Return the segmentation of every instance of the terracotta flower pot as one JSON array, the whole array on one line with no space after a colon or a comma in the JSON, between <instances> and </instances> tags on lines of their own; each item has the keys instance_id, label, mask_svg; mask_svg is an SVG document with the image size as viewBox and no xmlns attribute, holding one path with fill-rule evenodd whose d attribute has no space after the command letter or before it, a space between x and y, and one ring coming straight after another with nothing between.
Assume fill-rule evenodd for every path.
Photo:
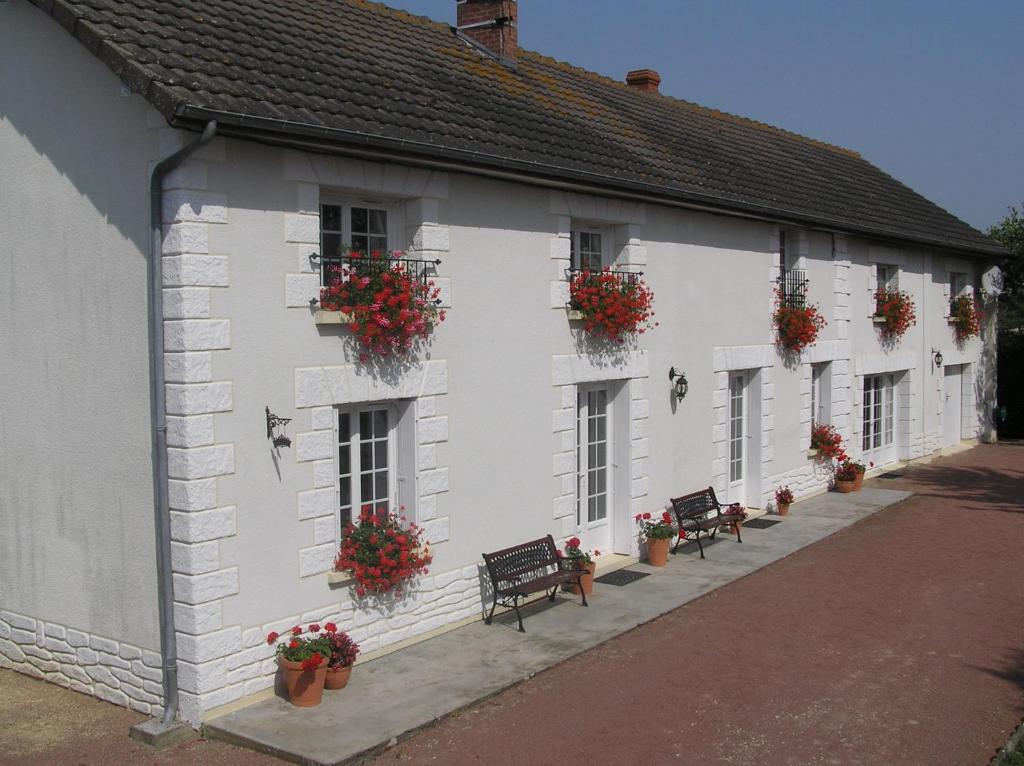
<instances>
[{"instance_id":1,"label":"terracotta flower pot","mask_svg":"<svg viewBox=\"0 0 1024 766\"><path fill-rule=\"evenodd\" d=\"M302 662L292 662L280 657L278 659L279 665L283 672L291 703L299 707L311 707L320 705L327 673L326 658L322 662L316 670L302 670Z\"/></svg>"},{"instance_id":2,"label":"terracotta flower pot","mask_svg":"<svg viewBox=\"0 0 1024 766\"><path fill-rule=\"evenodd\" d=\"M778 515L783 516L787 515L789 511L790 507L790 503L777 503L777 509Z\"/></svg>"},{"instance_id":3,"label":"terracotta flower pot","mask_svg":"<svg viewBox=\"0 0 1024 766\"><path fill-rule=\"evenodd\" d=\"M667 564L670 542L669 538L659 539L648 538L646 541L648 561L647 562L650 566L661 567Z\"/></svg>"},{"instance_id":4,"label":"terracotta flower pot","mask_svg":"<svg viewBox=\"0 0 1024 766\"><path fill-rule=\"evenodd\" d=\"M855 485L855 481L846 481L836 480L836 488L838 492L843 493L849 493L854 491Z\"/></svg>"},{"instance_id":5,"label":"terracotta flower pot","mask_svg":"<svg viewBox=\"0 0 1024 766\"><path fill-rule=\"evenodd\" d=\"M336 690L344 688L347 684L350 678L352 671L352 666L346 666L337 668L328 668L326 672L324 688L330 690Z\"/></svg>"},{"instance_id":6,"label":"terracotta flower pot","mask_svg":"<svg viewBox=\"0 0 1024 766\"><path fill-rule=\"evenodd\" d=\"M860 472L858 471L855 476L854 483L853 491L860 491L862 487L865 475L864 472Z\"/></svg>"},{"instance_id":7,"label":"terracotta flower pot","mask_svg":"<svg viewBox=\"0 0 1024 766\"><path fill-rule=\"evenodd\" d=\"M585 595L590 596L592 592L594 575L596 568L596 563L591 563L583 566L582 568L586 573L582 575L581 580L582 586L582 590ZM564 587L566 591L580 595L580 587L573 583L567 583Z\"/></svg>"}]
</instances>

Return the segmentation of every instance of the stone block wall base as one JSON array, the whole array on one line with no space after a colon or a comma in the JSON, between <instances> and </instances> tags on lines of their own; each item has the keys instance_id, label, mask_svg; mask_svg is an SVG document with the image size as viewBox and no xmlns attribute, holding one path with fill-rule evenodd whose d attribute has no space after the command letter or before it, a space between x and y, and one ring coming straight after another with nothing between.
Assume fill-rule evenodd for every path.
<instances>
[{"instance_id":1,"label":"stone block wall base","mask_svg":"<svg viewBox=\"0 0 1024 766\"><path fill-rule=\"evenodd\" d=\"M199 737L199 733L192 728L188 723L181 721L176 721L166 724L159 718L151 718L132 726L129 731L130 738L157 749L164 749Z\"/></svg>"}]
</instances>

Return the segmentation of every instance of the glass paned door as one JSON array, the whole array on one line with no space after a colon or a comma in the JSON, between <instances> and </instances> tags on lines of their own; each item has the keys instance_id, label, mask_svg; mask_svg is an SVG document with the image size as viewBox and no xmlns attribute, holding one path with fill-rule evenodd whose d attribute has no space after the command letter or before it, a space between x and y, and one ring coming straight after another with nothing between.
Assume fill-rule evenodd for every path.
<instances>
[{"instance_id":1,"label":"glass paned door","mask_svg":"<svg viewBox=\"0 0 1024 766\"><path fill-rule=\"evenodd\" d=\"M895 418L895 376L891 374L865 376L862 410L862 448L876 463L883 464L896 458L893 454Z\"/></svg>"},{"instance_id":2,"label":"glass paned door","mask_svg":"<svg viewBox=\"0 0 1024 766\"><path fill-rule=\"evenodd\" d=\"M611 506L611 410L609 389L601 387L580 390L578 397L577 449L577 531L587 548L610 548L611 530L608 517Z\"/></svg>"},{"instance_id":3,"label":"glass paned door","mask_svg":"<svg viewBox=\"0 0 1024 766\"><path fill-rule=\"evenodd\" d=\"M394 417L389 407L339 411L337 420L338 448L338 473L337 494L341 526L348 524L363 506L370 506L374 511L382 508L391 510L395 504L394 460Z\"/></svg>"},{"instance_id":4,"label":"glass paned door","mask_svg":"<svg viewBox=\"0 0 1024 766\"><path fill-rule=\"evenodd\" d=\"M729 435L729 502L744 502L745 460L745 453L747 430L747 420L745 402L745 394L747 379L746 373L735 373L730 376L729 385L729 406L728 413Z\"/></svg>"}]
</instances>

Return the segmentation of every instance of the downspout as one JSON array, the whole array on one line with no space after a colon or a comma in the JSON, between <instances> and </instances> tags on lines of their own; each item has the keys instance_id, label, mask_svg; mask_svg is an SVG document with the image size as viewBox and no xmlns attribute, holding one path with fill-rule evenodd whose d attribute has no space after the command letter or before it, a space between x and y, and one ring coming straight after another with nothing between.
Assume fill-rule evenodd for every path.
<instances>
[{"instance_id":1,"label":"downspout","mask_svg":"<svg viewBox=\"0 0 1024 766\"><path fill-rule=\"evenodd\" d=\"M167 435L165 396L164 343L162 297L162 225L163 180L167 175L214 138L218 122L211 120L206 125L201 136L158 163L152 171L150 186L150 220L151 232L150 255L147 266L149 285L148 315L153 478L157 576L164 708L162 723L169 726L177 716L179 704L176 637L173 609L174 600L171 558L171 533L169 503Z\"/></svg>"}]
</instances>

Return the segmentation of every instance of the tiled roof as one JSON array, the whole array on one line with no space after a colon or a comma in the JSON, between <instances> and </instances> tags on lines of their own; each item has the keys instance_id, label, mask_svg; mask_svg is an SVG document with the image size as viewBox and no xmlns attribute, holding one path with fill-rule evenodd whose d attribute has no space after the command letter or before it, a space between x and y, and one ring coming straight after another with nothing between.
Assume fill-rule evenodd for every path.
<instances>
[{"instance_id":1,"label":"tiled roof","mask_svg":"<svg viewBox=\"0 0 1024 766\"><path fill-rule=\"evenodd\" d=\"M539 175L585 180L588 184L827 227L981 253L1004 254L992 240L870 164L856 153L663 95L638 92L624 84L524 50L515 69L490 59L455 36L449 26L361 0L34 0L177 126L215 117L222 125L310 137L337 143L369 145Z\"/></svg>"}]
</instances>

